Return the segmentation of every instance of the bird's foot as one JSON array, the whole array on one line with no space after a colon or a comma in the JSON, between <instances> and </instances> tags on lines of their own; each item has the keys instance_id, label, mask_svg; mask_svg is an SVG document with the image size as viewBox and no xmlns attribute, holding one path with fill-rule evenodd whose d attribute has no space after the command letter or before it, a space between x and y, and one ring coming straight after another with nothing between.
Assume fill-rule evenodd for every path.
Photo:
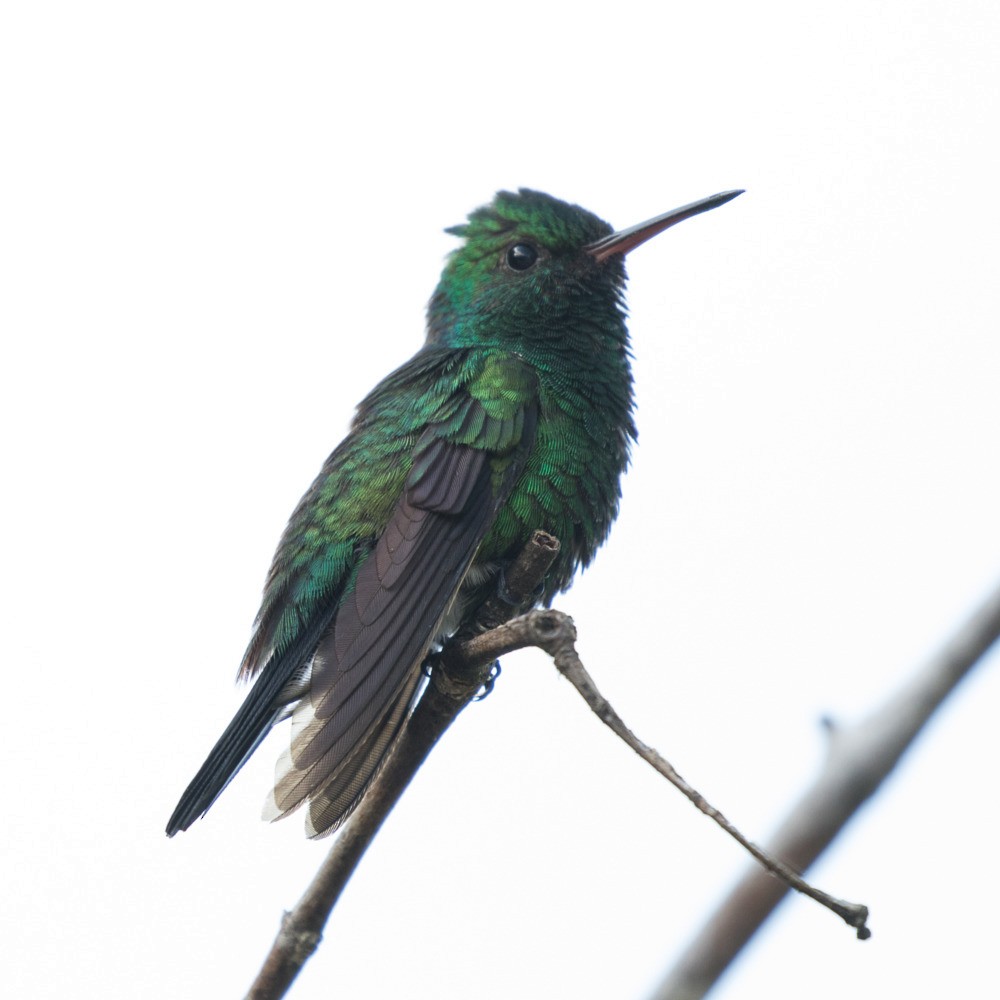
<instances>
[{"instance_id":1,"label":"bird's foot","mask_svg":"<svg viewBox=\"0 0 1000 1000\"><path fill-rule=\"evenodd\" d=\"M473 701L478 702L482 701L492 693L494 685L502 670L499 660L495 660L491 667L489 676L477 694L474 696Z\"/></svg>"}]
</instances>

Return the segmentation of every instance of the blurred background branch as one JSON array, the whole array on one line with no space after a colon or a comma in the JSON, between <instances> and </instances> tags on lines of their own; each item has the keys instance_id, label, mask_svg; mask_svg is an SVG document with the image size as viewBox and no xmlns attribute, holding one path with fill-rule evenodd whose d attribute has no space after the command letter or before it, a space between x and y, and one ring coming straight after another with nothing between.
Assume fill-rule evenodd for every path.
<instances>
[{"instance_id":1,"label":"blurred background branch","mask_svg":"<svg viewBox=\"0 0 1000 1000\"><path fill-rule=\"evenodd\" d=\"M1000 585L944 646L880 707L859 723L843 727L826 720L829 742L826 764L818 778L795 805L770 842L767 850L798 871L804 871L828 846L867 799L874 794L939 707L1000 636ZM705 996L787 893L787 886L756 866L749 869L702 927L654 993L651 1000L693 1000Z\"/></svg>"}]
</instances>

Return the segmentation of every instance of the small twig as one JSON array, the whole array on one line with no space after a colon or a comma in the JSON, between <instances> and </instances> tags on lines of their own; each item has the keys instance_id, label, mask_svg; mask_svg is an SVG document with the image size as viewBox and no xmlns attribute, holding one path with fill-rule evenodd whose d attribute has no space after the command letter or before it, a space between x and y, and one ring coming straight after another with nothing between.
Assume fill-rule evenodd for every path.
<instances>
[{"instance_id":1,"label":"small twig","mask_svg":"<svg viewBox=\"0 0 1000 1000\"><path fill-rule=\"evenodd\" d=\"M939 651L878 709L857 725L829 728L829 755L821 774L791 810L771 840L768 850L804 870L823 852L858 809L878 789L934 713L1000 636L1000 587L996 588L983 604ZM753 867L742 877L701 928L655 992L652 1000L695 1000L704 996L784 897L786 889Z\"/></svg>"},{"instance_id":2,"label":"small twig","mask_svg":"<svg viewBox=\"0 0 1000 1000\"><path fill-rule=\"evenodd\" d=\"M858 938L863 940L871 936L866 924L868 916L867 907L837 899L809 884L790 868L744 836L728 819L685 780L668 761L632 733L599 690L583 665L575 648L576 631L571 618L561 612L551 610L534 612L508 623L496 632L505 631L512 638L516 634L521 644L538 646L551 655L557 668L574 686L598 718L643 759L687 797L699 810L712 819L751 854L766 870L797 891L810 897L836 914L857 931Z\"/></svg>"},{"instance_id":3,"label":"small twig","mask_svg":"<svg viewBox=\"0 0 1000 1000\"><path fill-rule=\"evenodd\" d=\"M535 531L515 561L505 570L503 578L504 586L496 590L477 611L472 626L458 635L456 639L461 641L479 632L484 632L495 628L528 610L537 600L537 592L560 549L560 543L555 537L543 531Z\"/></svg>"}]
</instances>

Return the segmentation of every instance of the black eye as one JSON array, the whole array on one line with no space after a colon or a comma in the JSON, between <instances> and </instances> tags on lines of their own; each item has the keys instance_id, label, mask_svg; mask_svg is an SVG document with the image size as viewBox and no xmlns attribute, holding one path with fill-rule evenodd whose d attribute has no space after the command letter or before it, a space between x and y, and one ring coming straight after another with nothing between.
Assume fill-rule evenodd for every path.
<instances>
[{"instance_id":1,"label":"black eye","mask_svg":"<svg viewBox=\"0 0 1000 1000\"><path fill-rule=\"evenodd\" d=\"M524 243L519 243L512 246L507 250L506 257L506 262L509 267L516 271L524 271L530 268L536 261L538 257L538 252L532 245Z\"/></svg>"}]
</instances>

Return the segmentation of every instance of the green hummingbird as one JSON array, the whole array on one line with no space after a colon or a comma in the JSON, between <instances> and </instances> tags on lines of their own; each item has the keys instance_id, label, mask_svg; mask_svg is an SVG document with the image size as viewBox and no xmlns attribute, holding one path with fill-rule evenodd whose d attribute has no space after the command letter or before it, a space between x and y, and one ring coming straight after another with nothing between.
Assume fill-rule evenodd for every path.
<instances>
[{"instance_id":1,"label":"green hummingbird","mask_svg":"<svg viewBox=\"0 0 1000 1000\"><path fill-rule=\"evenodd\" d=\"M276 723L291 715L291 740L277 764L275 786L265 805L264 818L276 820L308 802L306 833L315 838L335 830L357 805L397 738L420 688L422 664L434 645L456 631L502 580L503 571L537 528L556 536L562 546L538 596L546 606L596 554L619 510L620 484L636 433L624 292L626 252L684 219L723 205L743 192L724 191L618 232L592 213L537 191L502 192L449 232L464 241L449 257L428 307L426 342L416 355L381 382L360 404L347 438L335 449L295 510L279 542L239 678L257 682L181 798L166 828L170 837L202 817Z\"/></svg>"}]
</instances>

